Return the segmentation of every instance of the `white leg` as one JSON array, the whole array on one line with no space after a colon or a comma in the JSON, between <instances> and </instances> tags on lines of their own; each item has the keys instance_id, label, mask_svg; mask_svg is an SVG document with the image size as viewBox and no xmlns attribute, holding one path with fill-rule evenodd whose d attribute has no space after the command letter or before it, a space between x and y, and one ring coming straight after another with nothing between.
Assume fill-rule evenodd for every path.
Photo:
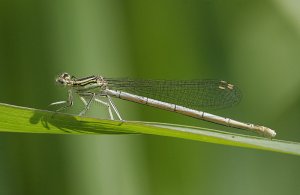
<instances>
[{"instance_id":1,"label":"white leg","mask_svg":"<svg viewBox=\"0 0 300 195\"><path fill-rule=\"evenodd\" d=\"M68 92L68 100L66 101L61 101L55 102L50 104L49 106L64 104L66 104L66 105L56 110L56 112L63 110L72 106L73 104L73 99L72 92L70 89Z\"/></svg>"},{"instance_id":2,"label":"white leg","mask_svg":"<svg viewBox=\"0 0 300 195\"><path fill-rule=\"evenodd\" d=\"M49 105L50 106L56 105L65 104L68 102L66 101L57 101L59 102L54 102Z\"/></svg>"},{"instance_id":3,"label":"white leg","mask_svg":"<svg viewBox=\"0 0 300 195\"><path fill-rule=\"evenodd\" d=\"M95 97L95 93L81 93L77 95L81 96L80 97L80 98L85 105L85 108L79 113L79 117L80 116L84 115L89 108L91 103L94 99ZM91 96L90 100L87 102L86 101L82 96Z\"/></svg>"},{"instance_id":4,"label":"white leg","mask_svg":"<svg viewBox=\"0 0 300 195\"><path fill-rule=\"evenodd\" d=\"M84 104L86 107L87 105L87 103L85 99L81 96L80 97L80 98Z\"/></svg>"},{"instance_id":5,"label":"white leg","mask_svg":"<svg viewBox=\"0 0 300 195\"><path fill-rule=\"evenodd\" d=\"M96 98L95 97L95 101L104 105L107 106L109 113L111 121L112 120L114 120L114 119L111 109L110 105L108 103Z\"/></svg>"},{"instance_id":6,"label":"white leg","mask_svg":"<svg viewBox=\"0 0 300 195\"><path fill-rule=\"evenodd\" d=\"M120 115L117 109L112 100L110 96L106 95L106 96L108 99L110 104L117 115L119 119L119 120L123 121L123 120Z\"/></svg>"}]
</instances>

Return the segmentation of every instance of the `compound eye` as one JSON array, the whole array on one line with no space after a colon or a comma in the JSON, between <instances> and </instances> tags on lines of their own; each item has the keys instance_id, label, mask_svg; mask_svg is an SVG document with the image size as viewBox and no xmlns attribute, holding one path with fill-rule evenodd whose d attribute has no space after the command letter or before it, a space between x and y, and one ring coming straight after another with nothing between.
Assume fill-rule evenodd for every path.
<instances>
[{"instance_id":1,"label":"compound eye","mask_svg":"<svg viewBox=\"0 0 300 195\"><path fill-rule=\"evenodd\" d=\"M64 78L70 78L70 75L67 73L63 73L62 76Z\"/></svg>"},{"instance_id":2,"label":"compound eye","mask_svg":"<svg viewBox=\"0 0 300 195\"><path fill-rule=\"evenodd\" d=\"M60 84L64 84L64 81L62 80L57 80Z\"/></svg>"}]
</instances>

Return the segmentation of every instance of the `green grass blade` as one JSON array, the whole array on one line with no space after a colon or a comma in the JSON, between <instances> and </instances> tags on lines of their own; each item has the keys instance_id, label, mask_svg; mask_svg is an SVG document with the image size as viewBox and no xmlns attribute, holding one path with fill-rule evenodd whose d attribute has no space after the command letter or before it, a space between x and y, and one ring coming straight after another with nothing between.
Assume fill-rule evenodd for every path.
<instances>
[{"instance_id":1,"label":"green grass blade","mask_svg":"<svg viewBox=\"0 0 300 195\"><path fill-rule=\"evenodd\" d=\"M298 155L300 155L300 143L291 142L279 140L272 140L260 137L249 136L203 128L169 124L140 122L126 121L126 122L106 120L102 120L94 118L80 117L72 115L52 112L43 110L21 107L0 103L0 132L40 133L55 134L130 134L135 133L156 135L173 137L219 144L258 149L284 153Z\"/></svg>"}]
</instances>

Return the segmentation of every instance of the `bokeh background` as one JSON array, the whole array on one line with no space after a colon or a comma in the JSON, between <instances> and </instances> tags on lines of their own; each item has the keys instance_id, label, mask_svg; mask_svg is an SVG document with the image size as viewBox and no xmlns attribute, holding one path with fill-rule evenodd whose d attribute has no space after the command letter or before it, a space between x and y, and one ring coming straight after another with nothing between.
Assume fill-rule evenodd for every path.
<instances>
[{"instance_id":1,"label":"bokeh background","mask_svg":"<svg viewBox=\"0 0 300 195\"><path fill-rule=\"evenodd\" d=\"M163 0L159 1L77 0L0 0L0 102L42 109L46 109L50 102L66 99L66 91L53 83L56 75L66 71L79 77L97 74L109 77L125 77L155 79L200 79L211 78L227 80L239 86L243 93L243 101L238 105L229 109L212 111L215 113L247 122L266 125L277 130L278 139L300 141L300 75L300 2L291 0L269 0L265 1L253 0ZM300 194L300 157L277 153L183 140L173 138L143 135L47 135L0 133L0 194L6 195L31 194L69 194L75 195L90 194L160 195L237 194ZM227 128L132 103L115 101L124 119L165 122L208 127L242 133L246 132ZM107 117L104 108L96 104L88 114L92 116ZM68 112L76 113L78 106Z\"/></svg>"}]
</instances>

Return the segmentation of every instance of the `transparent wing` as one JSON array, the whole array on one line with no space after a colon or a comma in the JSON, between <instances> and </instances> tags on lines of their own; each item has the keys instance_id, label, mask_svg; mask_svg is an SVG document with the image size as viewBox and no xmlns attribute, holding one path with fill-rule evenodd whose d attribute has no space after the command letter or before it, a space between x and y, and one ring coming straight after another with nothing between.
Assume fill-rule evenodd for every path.
<instances>
[{"instance_id":1,"label":"transparent wing","mask_svg":"<svg viewBox=\"0 0 300 195\"><path fill-rule=\"evenodd\" d=\"M206 108L211 108L216 109L230 107L238 103L241 99L241 93L239 89L235 86L224 81L214 80L142 80L120 79L112 79L108 78L107 80L109 89L113 89L127 92L138 95L143 96L162 101L176 104L195 109Z\"/></svg>"}]
</instances>

